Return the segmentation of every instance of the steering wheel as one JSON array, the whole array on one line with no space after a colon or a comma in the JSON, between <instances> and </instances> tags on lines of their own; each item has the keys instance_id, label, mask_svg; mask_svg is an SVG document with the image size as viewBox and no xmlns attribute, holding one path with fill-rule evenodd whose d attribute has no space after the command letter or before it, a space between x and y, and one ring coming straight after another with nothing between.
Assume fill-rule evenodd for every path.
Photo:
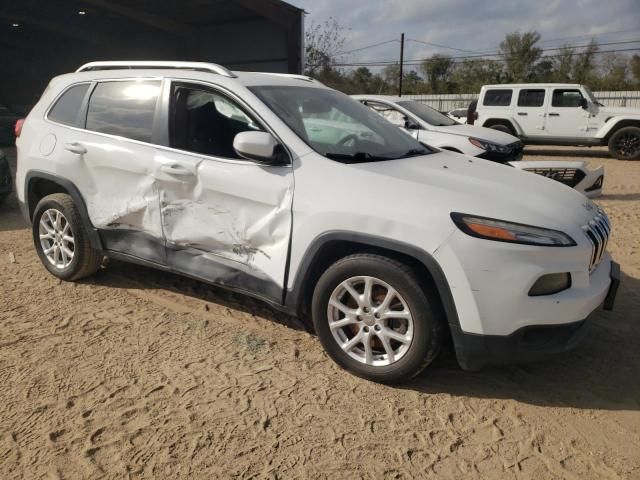
<instances>
[{"instance_id":1,"label":"steering wheel","mask_svg":"<svg viewBox=\"0 0 640 480\"><path fill-rule=\"evenodd\" d=\"M340 139L337 143L337 145L344 146L348 143L353 140L353 141L357 142L359 138L357 134L350 134Z\"/></svg>"}]
</instances>

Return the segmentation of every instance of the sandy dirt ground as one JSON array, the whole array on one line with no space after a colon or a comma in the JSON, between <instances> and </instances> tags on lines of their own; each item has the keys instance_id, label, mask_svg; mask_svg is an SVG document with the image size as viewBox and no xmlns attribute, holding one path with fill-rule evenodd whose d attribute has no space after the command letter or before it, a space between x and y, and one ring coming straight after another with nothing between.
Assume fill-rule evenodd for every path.
<instances>
[{"instance_id":1,"label":"sandy dirt ground","mask_svg":"<svg viewBox=\"0 0 640 480\"><path fill-rule=\"evenodd\" d=\"M319 343L298 322L259 303L198 282L136 266L113 262L92 278L77 284L60 282L47 273L36 256L28 229L19 214L13 196L0 210L0 479L150 478L354 478L533 479L640 479L640 164L610 160L602 149L527 148L527 159L583 159L606 167L605 195L597 201L610 215L615 230L609 248L623 269L623 282L614 313L595 311L591 334L577 350L540 364L488 369L474 374L461 371L449 351L417 378L403 387L382 386L353 377L337 368L325 355Z\"/></svg>"}]
</instances>

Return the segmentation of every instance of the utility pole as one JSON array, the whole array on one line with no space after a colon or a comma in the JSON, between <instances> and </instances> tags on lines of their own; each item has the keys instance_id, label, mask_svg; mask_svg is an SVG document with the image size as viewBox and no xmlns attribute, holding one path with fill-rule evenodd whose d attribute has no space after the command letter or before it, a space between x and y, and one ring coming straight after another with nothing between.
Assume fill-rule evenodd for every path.
<instances>
[{"instance_id":1,"label":"utility pole","mask_svg":"<svg viewBox=\"0 0 640 480\"><path fill-rule=\"evenodd\" d=\"M403 32L401 35L400 62L399 71L399 94L400 98L402 96L403 88L403 73L404 51L405 35Z\"/></svg>"}]
</instances>

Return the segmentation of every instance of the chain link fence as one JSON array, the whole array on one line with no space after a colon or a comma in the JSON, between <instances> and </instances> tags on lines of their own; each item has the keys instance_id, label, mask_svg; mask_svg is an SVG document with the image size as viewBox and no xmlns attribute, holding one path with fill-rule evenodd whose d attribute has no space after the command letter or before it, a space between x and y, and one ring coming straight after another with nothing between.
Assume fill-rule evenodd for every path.
<instances>
[{"instance_id":1,"label":"chain link fence","mask_svg":"<svg viewBox=\"0 0 640 480\"><path fill-rule=\"evenodd\" d=\"M439 95L403 95L403 98L412 99L424 103L441 112L447 112L461 108L466 108L472 100L476 100L479 94L443 94ZM606 106L617 107L627 107L640 109L640 91L604 91L600 92L593 92L597 100Z\"/></svg>"}]
</instances>

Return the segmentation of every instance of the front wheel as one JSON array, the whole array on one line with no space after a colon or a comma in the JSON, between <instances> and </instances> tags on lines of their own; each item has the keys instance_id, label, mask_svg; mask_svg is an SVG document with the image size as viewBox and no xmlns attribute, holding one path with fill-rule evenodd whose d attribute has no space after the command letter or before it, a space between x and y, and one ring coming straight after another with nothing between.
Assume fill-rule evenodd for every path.
<instances>
[{"instance_id":1,"label":"front wheel","mask_svg":"<svg viewBox=\"0 0 640 480\"><path fill-rule=\"evenodd\" d=\"M611 136L608 144L608 148L610 155L617 159L626 160L636 160L640 159L640 128L631 126L622 128L617 131Z\"/></svg>"},{"instance_id":2,"label":"front wheel","mask_svg":"<svg viewBox=\"0 0 640 480\"><path fill-rule=\"evenodd\" d=\"M406 265L390 258L372 254L355 254L337 261L320 277L313 295L312 314L315 330L323 346L331 358L342 367L356 375L371 380L384 383L394 383L409 379L422 371L436 356L441 348L443 331L443 320L436 305L438 300L431 293L424 290L415 271Z\"/></svg>"}]
</instances>

